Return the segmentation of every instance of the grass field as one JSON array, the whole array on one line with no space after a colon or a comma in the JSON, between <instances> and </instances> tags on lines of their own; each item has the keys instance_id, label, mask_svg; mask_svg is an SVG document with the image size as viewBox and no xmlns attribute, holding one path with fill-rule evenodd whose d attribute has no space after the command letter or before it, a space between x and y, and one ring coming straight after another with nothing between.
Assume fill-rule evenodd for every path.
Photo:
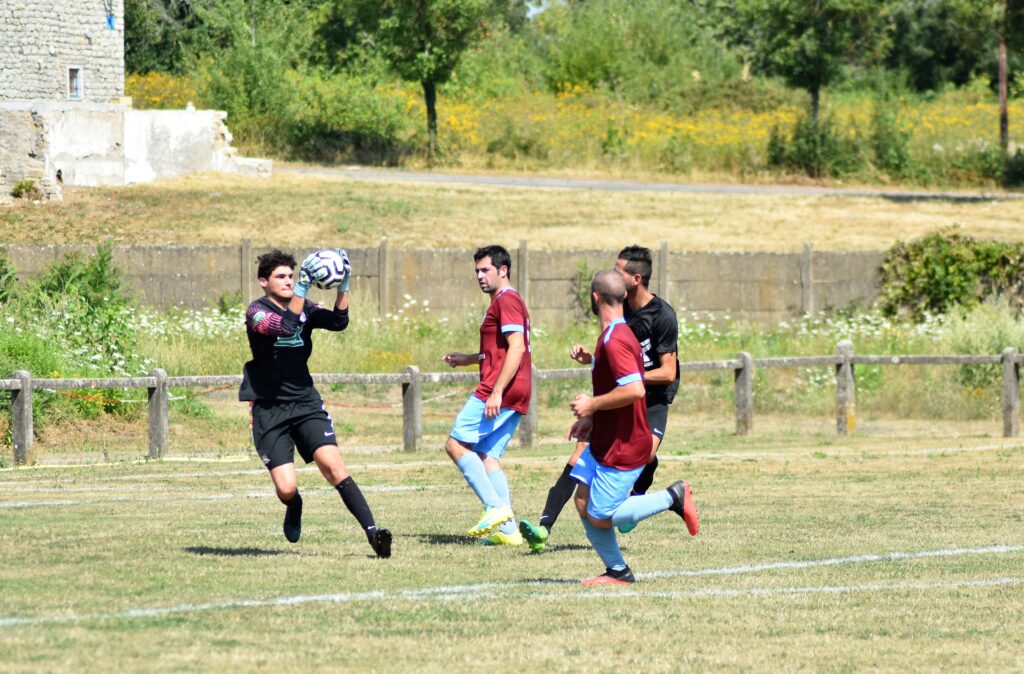
<instances>
[{"instance_id":1,"label":"grass field","mask_svg":"<svg viewBox=\"0 0 1024 674\"><path fill-rule=\"evenodd\" d=\"M320 177L279 174L267 180L226 175L202 175L122 188L68 188L64 203L44 204L21 203L0 210L1 243L94 243L109 238L122 244L236 244L246 237L257 247L271 245L318 246L334 243L349 247L376 246L384 235L393 248L471 247L465 236L467 227L512 246L525 239L536 249L618 249L628 241L656 247L665 239L674 251L731 250L790 251L810 243L820 250L880 250L945 226L957 225L979 239L1021 240L1024 201L963 203L917 202L826 196L725 195L458 186L392 182L366 182L337 177Z\"/></svg>"},{"instance_id":2,"label":"grass field","mask_svg":"<svg viewBox=\"0 0 1024 674\"><path fill-rule=\"evenodd\" d=\"M1020 671L1024 666L1024 443L996 438L993 423L865 420L857 438L836 439L829 418L761 417L752 437L731 436L728 418L691 417L674 415L655 486L684 477L692 482L702 518L701 533L691 540L674 514L659 515L620 540L641 581L629 588L584 589L576 581L601 570L576 517L567 511L555 528L550 551L537 556L520 549L484 549L462 534L479 513L478 503L440 450L440 421L425 426L427 448L411 454L345 440L347 461L381 522L395 532L395 554L391 560L376 560L338 498L312 469L300 471L300 486L307 498L302 541L290 546L279 532L282 513L260 464L242 448L195 447L158 462L120 461L81 466L83 437L67 438L47 466L0 471L0 628L3 671L457 671L482 668L492 671L858 671ZM533 450L511 448L506 464L518 516L536 517L569 449L551 422ZM144 436L135 437L134 456L144 453Z\"/></svg>"}]
</instances>

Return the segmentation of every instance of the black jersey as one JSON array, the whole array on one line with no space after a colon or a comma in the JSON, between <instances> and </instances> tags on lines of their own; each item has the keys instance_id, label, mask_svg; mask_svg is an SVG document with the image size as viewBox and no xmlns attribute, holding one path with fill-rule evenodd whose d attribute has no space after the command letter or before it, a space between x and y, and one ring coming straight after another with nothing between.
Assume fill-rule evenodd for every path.
<instances>
[{"instance_id":1,"label":"black jersey","mask_svg":"<svg viewBox=\"0 0 1024 674\"><path fill-rule=\"evenodd\" d=\"M279 307L266 296L250 303L246 315L246 330L253 358L245 364L239 397L242 401L265 400L309 400L320 399L314 387L307 363L312 351L312 330L318 328L334 331L344 330L348 324L348 310L325 309L306 299L303 312L297 315Z\"/></svg>"},{"instance_id":2,"label":"black jersey","mask_svg":"<svg viewBox=\"0 0 1024 674\"><path fill-rule=\"evenodd\" d=\"M678 353L678 325L676 315L672 307L658 296L654 296L645 306L635 311L630 306L627 300L624 304L624 317L640 344L645 371L649 371L660 366L660 356L664 353ZM655 384L645 383L647 405L671 404L679 385L679 367L677 356L675 380L669 384Z\"/></svg>"}]
</instances>

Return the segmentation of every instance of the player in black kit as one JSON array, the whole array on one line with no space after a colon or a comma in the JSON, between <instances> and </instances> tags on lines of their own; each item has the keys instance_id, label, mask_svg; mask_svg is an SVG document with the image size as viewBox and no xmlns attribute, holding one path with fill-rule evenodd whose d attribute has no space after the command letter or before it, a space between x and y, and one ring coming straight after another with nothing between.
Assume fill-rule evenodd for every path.
<instances>
[{"instance_id":1,"label":"player in black kit","mask_svg":"<svg viewBox=\"0 0 1024 674\"><path fill-rule=\"evenodd\" d=\"M258 257L258 281L266 295L250 304L246 313L247 334L253 358L245 364L239 399L250 402L252 430L256 451L269 470L278 497L285 505L284 534L289 542L298 542L301 532L302 498L297 489L294 456L295 447L306 463L315 462L325 479L337 489L344 504L362 527L376 555L384 559L391 556L391 533L386 529L376 527L372 513L360 489L350 475L338 448L331 418L313 384L307 363L312 350L312 331L318 328L334 331L344 330L348 326L349 273L339 287L333 311L305 299L312 282L321 271L318 258L311 256L304 261L295 281L295 258L279 250L274 250Z\"/></svg>"},{"instance_id":2,"label":"player in black kit","mask_svg":"<svg viewBox=\"0 0 1024 674\"><path fill-rule=\"evenodd\" d=\"M624 304L624 318L640 344L645 368L644 379L647 420L652 432L653 445L650 459L633 486L632 494L644 494L651 487L658 464L656 453L662 441L667 423L668 409L679 386L678 345L678 324L676 314L668 302L649 291L648 286L652 271L652 257L649 249L635 245L620 250L613 268L623 277L627 290L627 300ZM562 509L572 496L576 486L569 474L587 443L580 442L565 467L562 474L550 490L538 526L526 519L520 520L520 531L534 552L543 551L550 531ZM593 356L583 345L574 345L570 350L570 357L582 364L591 364ZM618 528L622 534L634 529L635 524L624 524Z\"/></svg>"}]
</instances>

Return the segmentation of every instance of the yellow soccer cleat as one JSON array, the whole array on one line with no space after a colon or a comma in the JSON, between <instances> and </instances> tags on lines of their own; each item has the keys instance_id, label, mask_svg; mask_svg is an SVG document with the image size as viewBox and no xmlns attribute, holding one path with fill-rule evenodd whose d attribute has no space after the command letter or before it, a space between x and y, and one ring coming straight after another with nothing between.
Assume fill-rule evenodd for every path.
<instances>
[{"instance_id":1,"label":"yellow soccer cleat","mask_svg":"<svg viewBox=\"0 0 1024 674\"><path fill-rule=\"evenodd\" d=\"M500 526L514 517L514 513L510 507L506 505L502 505L497 507L486 510L478 523L467 532L470 536L479 538L488 536L496 531Z\"/></svg>"},{"instance_id":2,"label":"yellow soccer cleat","mask_svg":"<svg viewBox=\"0 0 1024 674\"><path fill-rule=\"evenodd\" d=\"M504 533L499 530L487 537L480 540L481 544L487 546L518 546L524 544L524 539L520 532L516 531L512 534L508 534Z\"/></svg>"}]
</instances>

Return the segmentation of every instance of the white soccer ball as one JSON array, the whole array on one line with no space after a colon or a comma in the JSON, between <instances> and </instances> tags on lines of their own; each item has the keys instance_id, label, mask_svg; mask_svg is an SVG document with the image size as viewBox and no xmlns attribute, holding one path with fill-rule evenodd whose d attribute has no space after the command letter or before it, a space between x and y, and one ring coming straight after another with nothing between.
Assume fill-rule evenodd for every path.
<instances>
[{"instance_id":1,"label":"white soccer ball","mask_svg":"<svg viewBox=\"0 0 1024 674\"><path fill-rule=\"evenodd\" d=\"M348 258L340 254L334 249L325 249L315 253L326 273L317 274L314 282L317 287L324 289L333 289L343 282L350 272L350 264Z\"/></svg>"}]
</instances>

